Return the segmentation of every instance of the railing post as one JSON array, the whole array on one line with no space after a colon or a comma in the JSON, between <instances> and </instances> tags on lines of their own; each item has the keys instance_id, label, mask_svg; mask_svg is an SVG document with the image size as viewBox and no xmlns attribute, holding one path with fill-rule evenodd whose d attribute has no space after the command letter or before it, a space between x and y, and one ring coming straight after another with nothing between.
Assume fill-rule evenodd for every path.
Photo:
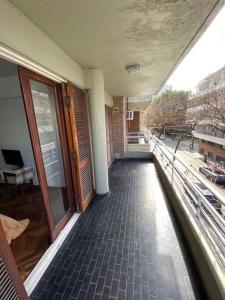
<instances>
[{"instance_id":1,"label":"railing post","mask_svg":"<svg viewBox=\"0 0 225 300\"><path fill-rule=\"evenodd\" d=\"M172 171L171 182L173 185L174 172L174 158L172 161Z\"/></svg>"},{"instance_id":2,"label":"railing post","mask_svg":"<svg viewBox=\"0 0 225 300\"><path fill-rule=\"evenodd\" d=\"M158 141L159 140L157 140L153 148L153 152L152 150L153 153L156 147L157 147Z\"/></svg>"},{"instance_id":3,"label":"railing post","mask_svg":"<svg viewBox=\"0 0 225 300\"><path fill-rule=\"evenodd\" d=\"M168 178L172 186L176 185L179 189L178 193L181 193L182 197L185 197L190 205L187 206L189 212L194 214L199 223L198 225L200 230L203 230L209 240L214 248L215 252L221 260L225 267L225 255L224 251L225 247L225 241L224 237L225 231L225 221L222 215L215 211L215 209L204 197L196 187L194 182L191 181L193 176L198 182L202 183L201 179L192 171L190 167L186 166L182 161L182 160L177 157L176 153L174 153L167 147L158 139L152 135L151 138L151 143L155 142L152 148L154 153L163 168L163 160L165 163L165 174ZM225 205L225 200L212 190L213 195L214 195L218 198L218 202ZM184 189L180 189L183 185ZM211 188L208 189L211 191Z\"/></svg>"},{"instance_id":4,"label":"railing post","mask_svg":"<svg viewBox=\"0 0 225 300\"><path fill-rule=\"evenodd\" d=\"M201 206L201 197L198 196L197 198L197 202L196 215L197 218L200 218Z\"/></svg>"}]
</instances>

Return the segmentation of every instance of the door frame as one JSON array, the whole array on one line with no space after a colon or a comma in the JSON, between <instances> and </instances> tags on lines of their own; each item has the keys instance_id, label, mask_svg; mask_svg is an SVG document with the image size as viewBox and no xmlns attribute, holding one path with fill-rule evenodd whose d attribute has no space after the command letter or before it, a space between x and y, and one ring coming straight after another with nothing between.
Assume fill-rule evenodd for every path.
<instances>
[{"instance_id":1,"label":"door frame","mask_svg":"<svg viewBox=\"0 0 225 300\"><path fill-rule=\"evenodd\" d=\"M48 226L49 228L51 241L53 242L75 211L74 206L74 195L73 191L69 157L68 141L66 135L65 121L64 117L61 85L58 83L41 75L23 67L19 66L18 68L21 87L28 126L30 134L31 142L39 180L40 187L42 192L42 198L46 214ZM52 87L54 91L56 116L59 133L60 143L67 191L69 209L68 210L58 224L54 226L51 207L49 197L47 182L44 166L41 149L37 126L30 85L30 80L34 80Z\"/></svg>"}]
</instances>

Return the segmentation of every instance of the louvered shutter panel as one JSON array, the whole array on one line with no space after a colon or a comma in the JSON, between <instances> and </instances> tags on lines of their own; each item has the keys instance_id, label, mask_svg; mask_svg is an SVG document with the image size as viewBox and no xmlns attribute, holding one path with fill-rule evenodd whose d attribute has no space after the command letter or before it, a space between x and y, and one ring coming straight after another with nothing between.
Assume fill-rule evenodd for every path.
<instances>
[{"instance_id":1,"label":"louvered shutter panel","mask_svg":"<svg viewBox=\"0 0 225 300\"><path fill-rule=\"evenodd\" d=\"M91 161L90 136L89 127L88 105L87 103L86 94L81 90L71 84L67 84L67 92L70 99L70 103L69 107L70 113L70 119L73 138L73 145L76 158L76 163L78 183L80 202L80 208L82 212L85 210L93 196L92 170Z\"/></svg>"},{"instance_id":2,"label":"louvered shutter panel","mask_svg":"<svg viewBox=\"0 0 225 300\"><path fill-rule=\"evenodd\" d=\"M17 290L16 290L11 277L7 269L6 263L5 262L1 254L0 255L0 299L5 299L10 300L19 299L19 296Z\"/></svg>"},{"instance_id":3,"label":"louvered shutter panel","mask_svg":"<svg viewBox=\"0 0 225 300\"><path fill-rule=\"evenodd\" d=\"M5 236L2 225L0 220L0 277L0 299L7 300L24 300L28 299L28 297L17 269L16 265Z\"/></svg>"}]
</instances>

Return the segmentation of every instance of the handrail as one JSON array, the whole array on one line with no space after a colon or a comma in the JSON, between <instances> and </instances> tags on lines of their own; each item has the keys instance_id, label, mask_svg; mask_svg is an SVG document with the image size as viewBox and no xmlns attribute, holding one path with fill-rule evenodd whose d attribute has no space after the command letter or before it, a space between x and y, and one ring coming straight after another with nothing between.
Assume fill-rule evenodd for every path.
<instances>
[{"instance_id":1,"label":"handrail","mask_svg":"<svg viewBox=\"0 0 225 300\"><path fill-rule=\"evenodd\" d=\"M205 185L205 184L197 174L181 161L179 157L173 152L162 142L156 137L154 136L150 137L157 141L158 144L163 147L185 168L199 181L203 184ZM221 198L221 196L216 190L211 187L207 187L219 200L225 207L225 199Z\"/></svg>"},{"instance_id":2,"label":"handrail","mask_svg":"<svg viewBox=\"0 0 225 300\"><path fill-rule=\"evenodd\" d=\"M136 134L140 135L139 134L145 135L144 134L146 133L142 132L128 132L127 135Z\"/></svg>"},{"instance_id":3,"label":"handrail","mask_svg":"<svg viewBox=\"0 0 225 300\"><path fill-rule=\"evenodd\" d=\"M124 138L128 139L132 139L145 138L145 136L127 136Z\"/></svg>"},{"instance_id":4,"label":"handrail","mask_svg":"<svg viewBox=\"0 0 225 300\"><path fill-rule=\"evenodd\" d=\"M188 205L187 207L192 214L194 213L197 221L221 262L225 267L225 220L209 202L201 193L192 182L192 178L196 181L205 184L197 174L182 162L178 156L174 153L163 143L156 137L151 134L149 139L151 143L151 150L155 155L167 174L171 181L172 186L176 189L179 189L179 193L181 193ZM213 188L208 188L216 198L217 201L224 205L225 205L225 199L216 191Z\"/></svg>"},{"instance_id":5,"label":"handrail","mask_svg":"<svg viewBox=\"0 0 225 300\"><path fill-rule=\"evenodd\" d=\"M188 182L188 184L194 191L197 195L197 197L200 197L202 202L209 212L214 215L215 218L218 224L224 232L225 234L225 220L218 214L213 206L209 204L207 200L202 195L191 182L184 174L180 173L179 169L174 165L174 168L178 173L182 177L183 181ZM169 160L170 159L167 155L165 152L165 158L166 156Z\"/></svg>"}]
</instances>

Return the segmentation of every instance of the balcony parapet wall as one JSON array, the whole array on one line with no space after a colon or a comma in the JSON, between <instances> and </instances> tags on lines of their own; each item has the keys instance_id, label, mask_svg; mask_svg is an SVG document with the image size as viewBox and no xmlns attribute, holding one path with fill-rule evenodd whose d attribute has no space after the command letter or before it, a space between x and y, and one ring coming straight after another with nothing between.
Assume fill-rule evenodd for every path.
<instances>
[{"instance_id":1,"label":"balcony parapet wall","mask_svg":"<svg viewBox=\"0 0 225 300\"><path fill-rule=\"evenodd\" d=\"M161 182L164 188L166 195L169 200L169 204L176 218L185 237L192 255L196 264L199 273L203 284L207 293L208 297L213 300L216 299L220 300L225 299L225 286L224 275L221 271L217 266L215 258L211 250L208 246L204 236L199 229L197 224L190 214L185 205L181 195L177 193L171 184L164 170L158 160L156 156L152 153L152 158L157 170Z\"/></svg>"},{"instance_id":2,"label":"balcony parapet wall","mask_svg":"<svg viewBox=\"0 0 225 300\"><path fill-rule=\"evenodd\" d=\"M200 139L215 143L221 145L225 146L225 138L221 138L216 136L214 136L207 134L201 133L194 131L192 132L194 137Z\"/></svg>"}]
</instances>

